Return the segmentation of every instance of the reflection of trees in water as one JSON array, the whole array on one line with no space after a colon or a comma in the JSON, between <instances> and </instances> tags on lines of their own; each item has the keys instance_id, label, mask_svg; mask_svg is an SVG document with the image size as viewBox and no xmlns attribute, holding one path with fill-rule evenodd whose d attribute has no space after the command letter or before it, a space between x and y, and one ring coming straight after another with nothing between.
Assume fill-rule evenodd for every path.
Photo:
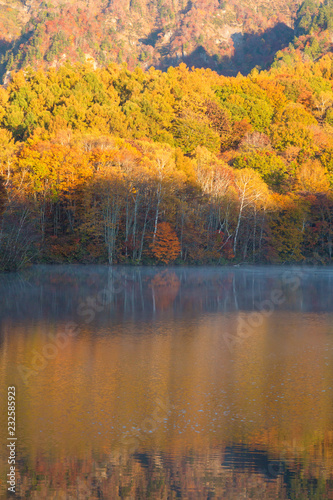
<instances>
[{"instance_id":1,"label":"reflection of trees in water","mask_svg":"<svg viewBox=\"0 0 333 500\"><path fill-rule=\"evenodd\" d=\"M174 272L166 271L162 271L154 276L149 282L149 286L152 290L153 308L154 312L157 310L164 310L169 308L174 302L177 296L180 286L180 281Z\"/></svg>"},{"instance_id":2,"label":"reflection of trees in water","mask_svg":"<svg viewBox=\"0 0 333 500\"><path fill-rule=\"evenodd\" d=\"M280 309L312 312L333 311L333 296L331 292L333 284L333 273L327 270L320 272L305 268L299 287L283 279L284 268L251 268L247 267L233 268L150 268L90 266L36 266L20 274L2 275L0 281L0 319L8 318L26 321L30 318L36 319L41 318L47 319L76 320L78 306L86 301L88 297L94 298L105 288L111 289L110 303L98 315L99 320L104 321L111 315L122 319L126 316L134 320L176 307L179 314L188 310L196 314L203 312L224 312L242 310L260 310L261 304L270 297L272 290L282 290L285 299L282 304L273 306L275 310Z\"/></svg>"},{"instance_id":3,"label":"reflection of trees in water","mask_svg":"<svg viewBox=\"0 0 333 500\"><path fill-rule=\"evenodd\" d=\"M303 462L295 457L286 464L263 449L253 449L240 445L227 447L223 449L212 449L204 453L189 452L187 456L169 455L155 451L148 453L143 451L127 457L115 454L101 456L97 459L91 456L80 459L65 458L58 462L50 462L42 455L37 458L35 463L25 463L21 458L19 466L20 473L19 496L32 499L51 498L57 492L57 498L100 499L114 500L122 498L145 500L149 498L160 499L179 498L200 499L223 498L239 500L241 498L287 499L306 498L330 498L329 494L333 492L333 475L332 466L325 454L332 452L323 445L321 462L313 462L305 458Z\"/></svg>"},{"instance_id":4,"label":"reflection of trees in water","mask_svg":"<svg viewBox=\"0 0 333 500\"><path fill-rule=\"evenodd\" d=\"M83 338L73 340L50 367L38 375L38 383L32 384L36 415L46 415L45 421L53 420L56 409L59 420L63 401L69 401L73 392L73 384L63 384L59 395L59 380L75 379L76 393L80 395L77 413L74 407L61 428L65 437L63 442L70 443L73 450L83 440L81 430L85 429L85 443L92 443L96 451L94 458L61 460L51 463L42 455L33 463L20 459L19 469L23 476L22 496L33 498L52 498L52 489L74 498L206 498L241 498L251 490L254 498L308 498L325 498L332 487L332 440L307 442L307 458L303 467L300 457L280 454L279 435L297 435L297 425L304 429L328 429L331 404L329 361L325 363L326 350L319 355L313 344L296 357L292 353L293 341L285 336L281 353L277 360L267 357L267 352L279 354L272 343L267 347L267 335L258 334L251 348L244 341L234 352L233 371L228 363L229 354L224 347L214 356L221 330L221 314L218 322L203 317L188 336L177 329L177 335L154 337L152 342L145 336L128 350L128 343L114 341L89 343ZM155 319L160 314L168 318L198 317L200 313L254 309L274 289L282 289L286 299L281 308L302 311L332 310L331 273L325 269L325 274L309 271L301 280L306 286L295 290L282 282L281 269L244 268L170 268L110 268L104 267L48 266L33 268L22 275L5 276L2 283L1 321L7 329L8 349L4 357L10 369L16 359L17 339L28 322L54 320L55 327L61 329L60 320L77 320L76 310L79 303L97 295L104 287L114 291L110 303L97 314L94 322L85 331L95 336L100 323L120 322L129 319ZM173 436L174 451L178 456L160 452L140 453L120 460L89 434L89 426L80 428L79 411L91 405L91 373L98 382L98 393L106 395L100 403L95 399L94 407L99 410L99 403L112 416L118 411L121 418L133 407L141 408L145 416L147 396L146 388L157 373L156 387L164 386L171 397L178 394L173 387L186 387L191 417L195 415L200 404L206 401L206 411L200 421L207 430L211 421L209 410L217 400L216 392L208 400L203 398L214 386L229 392L225 399L221 398L221 403L236 402L248 421L253 410L247 399L256 400L255 410L265 416L254 426L261 432L253 436L253 425L243 426L253 437L242 449L231 446L201 455L195 452L182 457L183 449L177 449ZM22 335L21 350L27 353L26 365L33 347L40 353L45 341L42 336ZM268 417L286 413L288 418L279 422L282 433L265 437L263 430ZM122 385L106 368L120 365L125 352L128 363ZM304 326L302 339L326 336L327 327L318 323L319 327L309 324L308 331ZM21 439L27 434L37 443L40 429L25 427ZM219 409L222 429L226 431L231 420ZM125 389L130 405L119 410L119 402ZM313 397L318 408L309 409L309 401ZM271 342L281 343L281 336L272 336ZM17 330L10 323L11 318L19 323ZM102 449L109 454L103 458L97 454ZM262 393L270 396L267 404L261 397ZM191 443L191 430L183 439ZM283 471L274 477L274 466ZM320 397L315 399L320 388L325 388ZM197 388L199 381L202 387L201 393ZM152 392L158 393L152 383ZM183 355L176 360L177 352Z\"/></svg>"}]
</instances>

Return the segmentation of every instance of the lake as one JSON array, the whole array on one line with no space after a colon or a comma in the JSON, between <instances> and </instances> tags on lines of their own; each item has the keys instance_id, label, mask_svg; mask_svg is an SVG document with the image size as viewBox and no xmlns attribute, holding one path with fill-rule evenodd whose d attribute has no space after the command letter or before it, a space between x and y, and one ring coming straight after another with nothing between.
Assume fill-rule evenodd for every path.
<instances>
[{"instance_id":1,"label":"lake","mask_svg":"<svg viewBox=\"0 0 333 500\"><path fill-rule=\"evenodd\" d=\"M333 498L333 270L329 268L291 267L155 267L151 268L88 266L36 266L18 274L1 275L0 280L0 349L1 413L0 494L5 498L9 471L7 439L7 387L15 387L16 417L15 439L16 494L17 498L48 499L249 499Z\"/></svg>"}]
</instances>

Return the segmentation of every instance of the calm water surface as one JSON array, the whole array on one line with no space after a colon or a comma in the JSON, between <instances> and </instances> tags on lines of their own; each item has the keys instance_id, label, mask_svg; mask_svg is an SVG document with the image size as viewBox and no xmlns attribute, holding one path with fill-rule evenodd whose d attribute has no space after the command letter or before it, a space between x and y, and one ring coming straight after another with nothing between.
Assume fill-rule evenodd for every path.
<instances>
[{"instance_id":1,"label":"calm water surface","mask_svg":"<svg viewBox=\"0 0 333 500\"><path fill-rule=\"evenodd\" d=\"M37 266L24 272L0 277L0 380L1 410L0 495L6 498L7 451L6 414L7 386L17 386L17 498L48 499L260 499L333 498L333 270L304 268L109 268L101 266Z\"/></svg>"}]
</instances>

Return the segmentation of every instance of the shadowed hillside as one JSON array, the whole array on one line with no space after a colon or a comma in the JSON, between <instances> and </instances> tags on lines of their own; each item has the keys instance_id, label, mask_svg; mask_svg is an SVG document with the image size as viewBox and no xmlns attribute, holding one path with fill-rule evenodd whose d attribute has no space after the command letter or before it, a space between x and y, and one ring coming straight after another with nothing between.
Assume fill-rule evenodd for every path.
<instances>
[{"instance_id":1,"label":"shadowed hillside","mask_svg":"<svg viewBox=\"0 0 333 500\"><path fill-rule=\"evenodd\" d=\"M292 40L294 19L300 2L293 0L271 2L209 0L133 0L124 2L119 0L63 1L40 2L33 0L3 0L0 16L0 32L1 74L30 65L34 67L59 66L67 60L74 62L90 62L97 68L113 62L120 63L126 62L131 70L138 64L145 69L154 66L161 69L184 62L191 66L210 67L223 74L230 75L249 72L254 66L267 67L273 60L276 52L286 47Z\"/></svg>"}]
</instances>

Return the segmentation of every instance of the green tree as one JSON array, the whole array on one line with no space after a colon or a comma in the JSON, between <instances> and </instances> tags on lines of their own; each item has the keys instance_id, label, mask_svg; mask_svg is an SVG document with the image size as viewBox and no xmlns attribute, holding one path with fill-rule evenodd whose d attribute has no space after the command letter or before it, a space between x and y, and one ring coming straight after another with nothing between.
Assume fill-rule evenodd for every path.
<instances>
[{"instance_id":1,"label":"green tree","mask_svg":"<svg viewBox=\"0 0 333 500\"><path fill-rule=\"evenodd\" d=\"M221 143L219 134L213 129L209 125L208 121L201 116L190 111L184 113L175 121L174 128L175 144L182 149L186 153L191 153L199 146L203 146L212 152L218 152L220 149L220 143Z\"/></svg>"},{"instance_id":2,"label":"green tree","mask_svg":"<svg viewBox=\"0 0 333 500\"><path fill-rule=\"evenodd\" d=\"M273 152L267 151L263 151L261 152L256 152L247 154L243 154L236 157L233 163L233 167L238 169L245 168L251 168L258 172L267 185L272 189L276 191L282 191L284 182L287 180L287 168L283 160Z\"/></svg>"}]
</instances>

